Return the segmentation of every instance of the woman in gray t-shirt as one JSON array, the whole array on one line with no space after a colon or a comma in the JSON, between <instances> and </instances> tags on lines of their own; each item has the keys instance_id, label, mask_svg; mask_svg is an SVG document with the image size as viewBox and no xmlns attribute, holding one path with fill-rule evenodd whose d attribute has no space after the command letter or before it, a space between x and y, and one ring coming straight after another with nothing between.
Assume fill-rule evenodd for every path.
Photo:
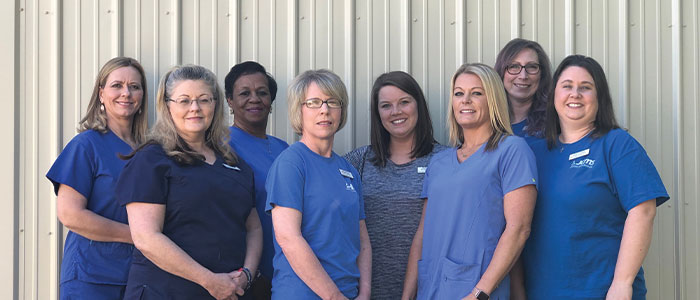
<instances>
[{"instance_id":1,"label":"woman in gray t-shirt","mask_svg":"<svg viewBox=\"0 0 700 300\"><path fill-rule=\"evenodd\" d=\"M375 81L371 95L371 145L360 147L346 154L345 158L356 168L361 175L365 205L366 222L372 248L372 299L401 299L407 260L412 241L421 217L423 201L419 196L422 190L424 174L431 156L446 148L434 141L432 125L425 97L418 83L407 72L395 71L380 75Z\"/></svg>"}]
</instances>

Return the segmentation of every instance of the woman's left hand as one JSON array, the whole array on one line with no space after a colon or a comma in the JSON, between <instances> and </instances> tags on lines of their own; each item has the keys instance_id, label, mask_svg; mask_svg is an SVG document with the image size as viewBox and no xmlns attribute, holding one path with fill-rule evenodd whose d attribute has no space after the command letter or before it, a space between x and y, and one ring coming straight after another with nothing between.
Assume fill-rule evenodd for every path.
<instances>
[{"instance_id":1,"label":"woman's left hand","mask_svg":"<svg viewBox=\"0 0 700 300\"><path fill-rule=\"evenodd\" d=\"M245 288L247 285L248 281L247 277L243 272L239 271L234 271L230 273L229 274L229 275L237 288L235 293L239 296L243 296L245 292Z\"/></svg>"},{"instance_id":2,"label":"woman's left hand","mask_svg":"<svg viewBox=\"0 0 700 300\"><path fill-rule=\"evenodd\" d=\"M631 284L627 284L620 282L613 281L608 291L606 296L606 300L628 300L632 299L633 289Z\"/></svg>"}]
</instances>

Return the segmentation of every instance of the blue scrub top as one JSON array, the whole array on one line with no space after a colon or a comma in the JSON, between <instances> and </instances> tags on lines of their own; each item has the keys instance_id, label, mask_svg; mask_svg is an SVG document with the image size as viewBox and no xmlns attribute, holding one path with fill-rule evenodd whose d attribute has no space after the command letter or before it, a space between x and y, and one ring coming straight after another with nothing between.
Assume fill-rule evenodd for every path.
<instances>
[{"instance_id":1,"label":"blue scrub top","mask_svg":"<svg viewBox=\"0 0 700 300\"><path fill-rule=\"evenodd\" d=\"M630 209L647 200L656 199L657 206L667 201L669 197L655 167L640 144L624 130L616 129L599 138L585 137L575 143L567 144L558 143L552 150L547 149L546 140L541 140L531 145L536 156L541 185L534 213L531 234L521 257L525 268L526 288L529 299L604 299L612 281L627 213ZM646 290L641 267L633 284L633 299L645 299Z\"/></svg>"},{"instance_id":2,"label":"blue scrub top","mask_svg":"<svg viewBox=\"0 0 700 300\"><path fill-rule=\"evenodd\" d=\"M527 125L528 120L527 118L522 121L517 123L511 124L511 128L513 132L514 135L524 138L528 144L532 143L539 139L539 138L529 135L525 130L526 125Z\"/></svg>"},{"instance_id":3,"label":"blue scrub top","mask_svg":"<svg viewBox=\"0 0 700 300\"><path fill-rule=\"evenodd\" d=\"M122 206L134 202L159 204L166 205L162 233L198 263L214 273L226 273L234 271L243 266L246 253L246 222L255 204L254 186L252 169L242 160L235 166L226 165L219 155L212 165L202 161L197 161L191 165L180 164L166 154L160 145L154 144L143 147L129 160L117 184L117 199ZM137 249L134 253L134 258L129 275L125 299L138 299L142 294L157 295L162 299L211 299L209 293L199 285L164 271L150 261Z\"/></svg>"},{"instance_id":4,"label":"blue scrub top","mask_svg":"<svg viewBox=\"0 0 700 300\"><path fill-rule=\"evenodd\" d=\"M270 280L273 274L272 260L274 255L274 248L272 240L272 223L271 216L265 212L267 194L265 190L265 183L268 172L273 162L282 151L289 146L285 141L269 135L264 139L253 136L237 127L231 125L230 130L230 145L235 151L237 155L241 158L253 169L255 180L256 209L263 229L263 250L259 266L260 272Z\"/></svg>"},{"instance_id":5,"label":"blue scrub top","mask_svg":"<svg viewBox=\"0 0 700 300\"><path fill-rule=\"evenodd\" d=\"M422 256L418 263L418 299L461 299L471 292L491 262L494 252L506 224L503 201L506 194L525 185L537 185L537 172L533 153L522 138L514 136L507 136L501 140L497 148L491 151L484 151L485 143L477 151L460 164L457 158L457 148L451 148L434 155L427 169L421 197L428 200L425 214L423 234ZM509 277L507 276L491 294L491 299L509 299Z\"/></svg>"},{"instance_id":6,"label":"blue scrub top","mask_svg":"<svg viewBox=\"0 0 700 300\"><path fill-rule=\"evenodd\" d=\"M266 188L268 193L266 211L271 211L275 205L296 209L302 213L301 233L327 273L342 293L350 299L357 297L360 274L357 261L360 250L360 239L359 222L365 218L360 177L356 169L343 158L334 153L328 158L318 155L301 142L297 142L282 152L270 168ZM272 299L320 299L294 272L276 240L274 238L275 254L273 262L275 268L272 282Z\"/></svg>"},{"instance_id":7,"label":"blue scrub top","mask_svg":"<svg viewBox=\"0 0 700 300\"><path fill-rule=\"evenodd\" d=\"M54 184L54 190L57 195L61 183L73 188L87 199L87 209L105 218L127 224L127 215L124 207L120 207L115 199L115 188L116 182L126 162L116 155L121 154L128 154L132 151L131 147L109 130L105 134L92 130L87 130L77 135L69 142L51 167L46 176ZM117 285L126 285L127 277L134 245L116 242L102 242L90 240L70 230L65 241L63 261L62 260L60 283L75 279L91 283Z\"/></svg>"}]
</instances>

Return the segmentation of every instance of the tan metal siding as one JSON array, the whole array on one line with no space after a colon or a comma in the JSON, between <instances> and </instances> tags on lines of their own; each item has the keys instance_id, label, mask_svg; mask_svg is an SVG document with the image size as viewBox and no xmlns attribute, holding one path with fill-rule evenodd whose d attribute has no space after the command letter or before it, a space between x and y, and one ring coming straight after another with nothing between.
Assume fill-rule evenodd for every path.
<instances>
[{"instance_id":1,"label":"tan metal siding","mask_svg":"<svg viewBox=\"0 0 700 300\"><path fill-rule=\"evenodd\" d=\"M500 48L515 36L538 40L549 54L554 66L570 53L594 56L606 70L618 120L647 149L673 199L658 209L651 249L644 264L650 299L700 299L700 208L698 204L700 175L700 11L697 0L338 0L99 0L19 0L1 4L4 38L13 46L2 50L1 63L12 75L1 83L6 90L13 90L12 117L3 119L3 139L13 144L3 150L2 190L13 199L0 202L4 217L0 251L4 260L2 298L51 299L56 297L62 241L66 232L56 220L53 190L44 175L61 149L75 135L77 123L85 112L97 72L105 61L120 54L140 59L146 71L151 104L148 113L152 122L155 117L154 98L160 76L175 64L191 63L205 65L220 76L220 82L234 63L256 59L268 68L279 84L268 132L292 142L298 138L287 122L286 86L297 74L311 68L331 68L345 80L351 100L347 126L336 137L335 150L342 153L369 142L370 117L369 96L374 79L383 72L399 69L412 73L424 89L439 142L447 142L445 122L451 76L460 63L480 61L492 65Z\"/></svg>"}]
</instances>

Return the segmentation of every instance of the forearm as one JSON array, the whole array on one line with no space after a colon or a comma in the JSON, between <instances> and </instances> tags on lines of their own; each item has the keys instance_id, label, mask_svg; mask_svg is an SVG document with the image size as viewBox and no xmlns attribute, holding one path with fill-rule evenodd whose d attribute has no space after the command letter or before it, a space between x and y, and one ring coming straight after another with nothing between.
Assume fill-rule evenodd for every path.
<instances>
[{"instance_id":1,"label":"forearm","mask_svg":"<svg viewBox=\"0 0 700 300\"><path fill-rule=\"evenodd\" d=\"M176 275L205 287L207 280L214 274L198 263L164 234L158 233L145 234L135 237L136 245L139 250L152 262L161 269L169 273Z\"/></svg>"},{"instance_id":2,"label":"forearm","mask_svg":"<svg viewBox=\"0 0 700 300\"><path fill-rule=\"evenodd\" d=\"M306 285L315 293L323 299L334 299L343 295L324 269L308 244L304 238L300 236L286 238L284 243L279 245L293 270Z\"/></svg>"},{"instance_id":3,"label":"forearm","mask_svg":"<svg viewBox=\"0 0 700 300\"><path fill-rule=\"evenodd\" d=\"M650 200L630 210L624 226L623 233L614 274L613 281L631 285L640 269L651 243L655 213L655 200Z\"/></svg>"},{"instance_id":4,"label":"forearm","mask_svg":"<svg viewBox=\"0 0 700 300\"><path fill-rule=\"evenodd\" d=\"M246 254L244 262L244 267L249 269L251 271L251 275L254 276L258 267L258 266L262 252L263 244L263 235L261 226L257 228L247 232L246 241Z\"/></svg>"},{"instance_id":5,"label":"forearm","mask_svg":"<svg viewBox=\"0 0 700 300\"><path fill-rule=\"evenodd\" d=\"M85 208L80 209L72 209L61 214L60 221L70 230L88 239L103 242L117 242L133 244L129 226L125 224L101 216Z\"/></svg>"},{"instance_id":6,"label":"forearm","mask_svg":"<svg viewBox=\"0 0 700 300\"><path fill-rule=\"evenodd\" d=\"M506 275L512 268L520 254L529 234L530 229L529 225L507 225L506 228L500 238L491 261L489 265L476 286L478 288L489 294L491 294L497 287Z\"/></svg>"},{"instance_id":7,"label":"forearm","mask_svg":"<svg viewBox=\"0 0 700 300\"><path fill-rule=\"evenodd\" d=\"M371 292L371 285L372 263L372 251L370 242L366 227L364 220L360 222L361 247L357 262L360 273L359 290L358 298L363 297L361 298L369 299Z\"/></svg>"}]
</instances>

